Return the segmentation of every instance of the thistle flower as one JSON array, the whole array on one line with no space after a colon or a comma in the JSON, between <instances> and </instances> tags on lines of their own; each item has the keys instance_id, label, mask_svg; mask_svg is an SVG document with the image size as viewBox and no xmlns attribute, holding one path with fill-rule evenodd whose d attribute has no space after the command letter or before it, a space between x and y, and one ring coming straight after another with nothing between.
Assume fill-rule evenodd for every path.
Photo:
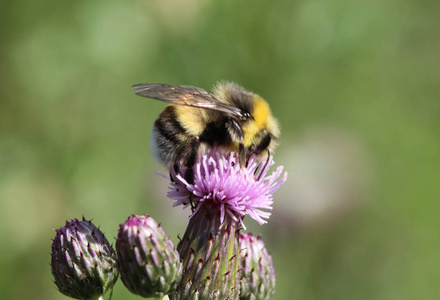
<instances>
[{"instance_id":1,"label":"thistle flower","mask_svg":"<svg viewBox=\"0 0 440 300\"><path fill-rule=\"evenodd\" d=\"M162 297L173 292L177 285L177 280L181 277L182 268L179 256L172 243L158 223L152 218L148 216L138 216L132 215L120 228L116 243L116 247L118 258L118 265L124 285L133 293L145 297Z\"/></svg>"},{"instance_id":2,"label":"thistle flower","mask_svg":"<svg viewBox=\"0 0 440 300\"><path fill-rule=\"evenodd\" d=\"M268 253L265 245L259 237L255 237L251 234L240 234L239 241L240 239L240 248L242 252L243 259L241 263L241 267L243 270L243 277L240 285L240 299L247 300L269 300L273 295L275 291L275 274L271 257Z\"/></svg>"},{"instance_id":3,"label":"thistle flower","mask_svg":"<svg viewBox=\"0 0 440 300\"><path fill-rule=\"evenodd\" d=\"M273 159L258 161L254 157L250 158L246 168L240 167L238 157L232 153L225 157L222 153L214 149L205 154L194 167L194 183L189 183L183 178L186 170L183 165L178 165L178 173L174 167L169 170L173 180L167 196L175 201L174 206L184 205L185 207L191 204L194 209L192 216L197 213L202 205L207 205L218 209L221 223L225 219L225 215L229 215L235 222L240 222L245 229L242 219L248 215L260 224L264 224L271 214L267 211L272 209L273 193L287 180L287 172L279 180L283 167L278 167L271 175L266 176L270 167L274 164Z\"/></svg>"},{"instance_id":4,"label":"thistle flower","mask_svg":"<svg viewBox=\"0 0 440 300\"><path fill-rule=\"evenodd\" d=\"M181 164L170 169L172 180L168 196L175 201L174 206L182 205L186 207L191 205L192 212L188 226L182 239L177 247L183 263L183 275L175 294L169 296L173 299L238 299L240 290L240 261L239 230L244 227L243 218L248 215L262 225L271 214L267 211L272 209L273 198L272 194L284 183L287 177L287 173L279 180L283 167L278 167L276 171L267 177L268 170L274 163L272 159L261 162L251 157L245 169L239 165L239 159L232 153L226 155L214 149L202 155L197 163L193 166L194 175L192 184L185 180L186 168Z\"/></svg>"},{"instance_id":5,"label":"thistle flower","mask_svg":"<svg viewBox=\"0 0 440 300\"><path fill-rule=\"evenodd\" d=\"M114 250L102 232L90 221L85 220L83 216L82 222L76 219L71 221L67 221L65 226L55 230L56 234L52 246L52 252L51 267L55 282L60 292L67 296L78 299L90 300L99 298L106 292L113 287L117 280L118 276L118 271L116 267L116 255Z\"/></svg>"}]
</instances>

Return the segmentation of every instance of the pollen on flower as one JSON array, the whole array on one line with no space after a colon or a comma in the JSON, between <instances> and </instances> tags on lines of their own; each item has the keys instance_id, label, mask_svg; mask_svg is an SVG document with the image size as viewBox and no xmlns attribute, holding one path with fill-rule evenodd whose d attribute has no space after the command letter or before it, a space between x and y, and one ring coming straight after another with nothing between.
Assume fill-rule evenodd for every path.
<instances>
[{"instance_id":1,"label":"pollen on flower","mask_svg":"<svg viewBox=\"0 0 440 300\"><path fill-rule=\"evenodd\" d=\"M284 168L280 166L268 176L269 169L274 163L273 159L259 161L252 157L245 168L240 166L238 157L232 153L225 154L214 149L199 157L199 161L193 167L194 178L192 184L185 180L186 169L181 163L176 171L174 167L170 168L170 172L172 179L168 197L176 201L173 206L185 205L185 207L191 204L193 211L191 218L204 204L219 211L221 223L227 214L236 222L242 222L243 217L248 215L260 224L264 224L270 216L273 202L273 193L287 180L287 172L280 178Z\"/></svg>"}]
</instances>

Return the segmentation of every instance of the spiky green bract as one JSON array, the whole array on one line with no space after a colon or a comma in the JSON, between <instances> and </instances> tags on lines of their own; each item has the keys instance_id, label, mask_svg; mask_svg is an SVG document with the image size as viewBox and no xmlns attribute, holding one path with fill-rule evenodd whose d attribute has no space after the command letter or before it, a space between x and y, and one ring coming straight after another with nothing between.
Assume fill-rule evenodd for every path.
<instances>
[{"instance_id":1,"label":"spiky green bract","mask_svg":"<svg viewBox=\"0 0 440 300\"><path fill-rule=\"evenodd\" d=\"M240 300L270 300L275 291L275 274L271 257L268 253L265 245L259 237L255 237L251 234L240 234L240 247L243 258L241 262L241 267L243 270L243 277L241 281L240 294Z\"/></svg>"},{"instance_id":2,"label":"spiky green bract","mask_svg":"<svg viewBox=\"0 0 440 300\"><path fill-rule=\"evenodd\" d=\"M199 209L191 218L183 238L179 243L177 247L182 259L183 265L183 273L182 278L175 293L170 295L170 299L177 300L213 300L238 299L239 291L239 266L240 262L238 238L240 222L235 221L227 213L224 217L223 222L220 221L219 207L208 202L199 207Z\"/></svg>"},{"instance_id":3,"label":"spiky green bract","mask_svg":"<svg viewBox=\"0 0 440 300\"><path fill-rule=\"evenodd\" d=\"M82 222L76 219L71 221L67 221L65 226L55 230L56 234L52 246L52 256L51 263L52 273L55 279L55 283L61 293L72 298L88 300L97 299L110 289L111 289L118 279L118 271L116 267L116 255L114 250L102 232L90 221L85 220L83 216Z\"/></svg>"},{"instance_id":4,"label":"spiky green bract","mask_svg":"<svg viewBox=\"0 0 440 300\"><path fill-rule=\"evenodd\" d=\"M145 297L162 297L174 291L177 285L177 280L181 277L182 267L179 255L171 241L157 222L151 217L142 215L140 216L132 215L125 223L121 225L116 243L116 249L118 257L118 265L122 280L125 286L133 293Z\"/></svg>"}]
</instances>

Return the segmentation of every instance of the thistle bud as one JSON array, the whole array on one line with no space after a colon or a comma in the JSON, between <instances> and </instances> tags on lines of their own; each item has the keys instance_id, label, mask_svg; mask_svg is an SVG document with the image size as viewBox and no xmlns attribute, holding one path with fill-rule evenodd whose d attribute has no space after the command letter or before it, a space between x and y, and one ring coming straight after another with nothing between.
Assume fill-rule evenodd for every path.
<instances>
[{"instance_id":1,"label":"thistle bud","mask_svg":"<svg viewBox=\"0 0 440 300\"><path fill-rule=\"evenodd\" d=\"M240 223L235 221L228 215L225 216L223 222L220 221L219 214L213 207L208 208L207 205L203 205L191 219L184 235L177 248L182 258L183 264L183 275L175 294L170 295L170 299L177 300L207 299L212 300L238 299L239 291L239 262L240 258L239 254L238 235Z\"/></svg>"},{"instance_id":2,"label":"thistle bud","mask_svg":"<svg viewBox=\"0 0 440 300\"><path fill-rule=\"evenodd\" d=\"M122 280L125 286L133 293L145 297L162 297L171 293L176 289L177 281L181 275L182 269L179 256L172 243L158 223L149 216L138 216L132 215L125 223L121 225L116 243L116 249L118 257L118 265Z\"/></svg>"},{"instance_id":3,"label":"thistle bud","mask_svg":"<svg viewBox=\"0 0 440 300\"><path fill-rule=\"evenodd\" d=\"M243 272L243 277L240 289L241 290L240 299L251 300L267 300L271 298L275 291L275 274L271 257L268 253L264 244L260 237L255 237L250 234L240 234L240 246L243 258L241 265Z\"/></svg>"},{"instance_id":4,"label":"thistle bud","mask_svg":"<svg viewBox=\"0 0 440 300\"><path fill-rule=\"evenodd\" d=\"M86 221L83 216L82 222L76 219L71 221L67 221L65 226L55 230L56 234L52 246L52 253L51 266L56 285L61 293L72 298L88 300L97 299L110 289L111 289L116 282L118 277L118 271L116 267L116 256L114 250L102 232L90 221Z\"/></svg>"}]
</instances>

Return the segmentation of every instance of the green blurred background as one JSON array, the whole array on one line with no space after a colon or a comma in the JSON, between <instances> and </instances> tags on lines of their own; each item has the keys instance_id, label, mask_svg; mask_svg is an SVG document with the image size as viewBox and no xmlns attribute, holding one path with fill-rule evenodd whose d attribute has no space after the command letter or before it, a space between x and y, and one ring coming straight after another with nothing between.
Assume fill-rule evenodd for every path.
<instances>
[{"instance_id":1,"label":"green blurred background","mask_svg":"<svg viewBox=\"0 0 440 300\"><path fill-rule=\"evenodd\" d=\"M440 87L440 2L407 0L253 1L224 0L136 1L22 1L2 1L0 9L0 232L1 236L0 287L1 299L68 299L56 290L49 267L52 229L62 226L66 219L84 216L93 220L113 243L119 225L131 214L148 213L160 222L175 243L177 234L183 234L189 212L171 208L172 201L166 198L167 183L154 172L166 172L153 160L149 146L150 127L165 104L135 96L130 86L140 82L157 82L195 85L209 90L219 79L234 81L259 94L269 101L282 126L281 144L274 158L289 171L289 182L276 193L273 215L268 224L259 227L253 220L245 220L250 230L262 236L273 256L277 275L277 299L438 299L440 292L440 171ZM115 288L113 299L135 299L119 281Z\"/></svg>"}]
</instances>

